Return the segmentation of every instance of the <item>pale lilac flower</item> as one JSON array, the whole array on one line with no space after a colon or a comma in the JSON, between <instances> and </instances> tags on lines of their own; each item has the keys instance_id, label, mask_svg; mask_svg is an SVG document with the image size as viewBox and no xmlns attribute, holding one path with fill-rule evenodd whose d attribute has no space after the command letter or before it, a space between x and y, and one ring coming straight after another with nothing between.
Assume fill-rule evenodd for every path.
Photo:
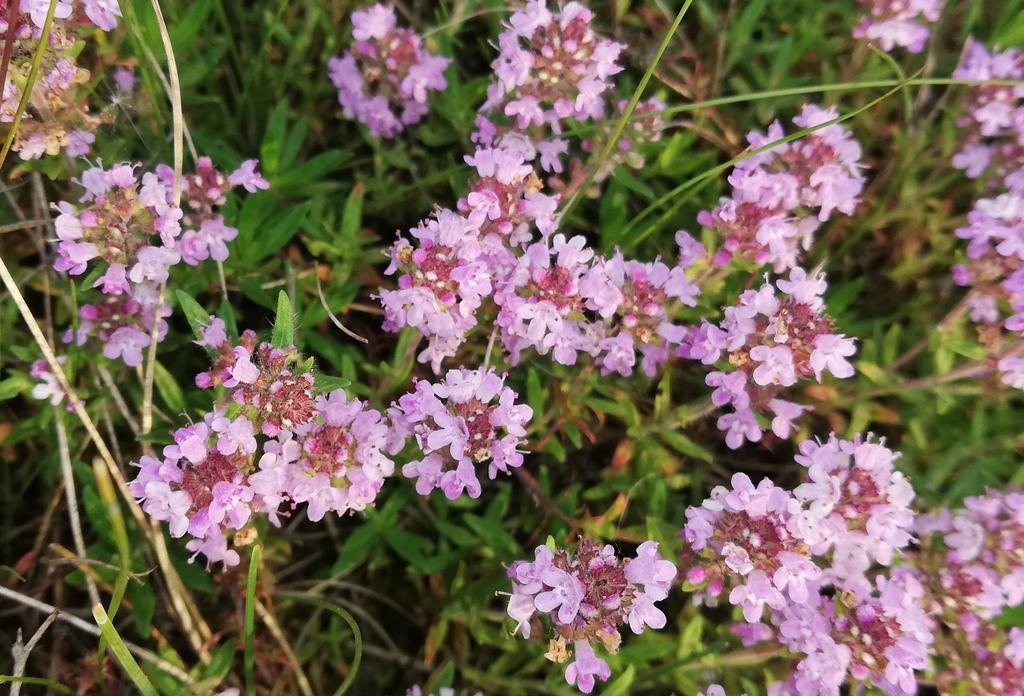
<instances>
[{"instance_id":1,"label":"pale lilac flower","mask_svg":"<svg viewBox=\"0 0 1024 696\"><path fill-rule=\"evenodd\" d=\"M860 4L865 8L866 16L852 33L856 37L877 41L884 51L891 51L897 47L902 47L913 53L918 53L923 50L931 33L931 25L939 20L945 0L860 0Z\"/></svg>"},{"instance_id":2,"label":"pale lilac flower","mask_svg":"<svg viewBox=\"0 0 1024 696\"><path fill-rule=\"evenodd\" d=\"M414 435L417 445L424 457L413 461L403 467L403 475L417 480L417 491L424 495L437 487L450 499L455 499L465 491L472 497L479 497L481 489L475 466L488 462L488 477L494 479L499 471L506 474L523 463L523 455L518 449L526 432L525 427L532 415L531 407L515 403L518 395L504 384L504 380L493 370L449 370L442 381L433 385L424 380L417 382L413 391L402 396L388 411L394 432L388 449L394 453L400 450L407 435Z\"/></svg>"},{"instance_id":3,"label":"pale lilac flower","mask_svg":"<svg viewBox=\"0 0 1024 696\"><path fill-rule=\"evenodd\" d=\"M715 263L722 264L737 256L772 265L776 273L799 265L801 253L809 247L813 234L821 222L827 221L836 210L846 215L853 214L864 186L860 147L847 129L837 123L819 129L796 141L778 145L738 164L728 178L733 190L731 198L723 198L717 208L699 213L697 222L721 235L722 243L715 257ZM801 128L821 125L838 117L835 108L824 109L808 103L792 121ZM760 148L783 137L782 125L775 121L765 134L753 132L747 136L751 147Z\"/></svg>"},{"instance_id":4,"label":"pale lilac flower","mask_svg":"<svg viewBox=\"0 0 1024 696\"><path fill-rule=\"evenodd\" d=\"M520 129L533 125L549 124L557 135L562 120L572 118L579 120L601 118L605 108L603 96L611 85L609 78L622 69L617 62L624 45L596 36L591 26L594 14L578 3L571 3L553 12L547 9L545 0L529 0L525 6L513 13L504 32L498 38L499 55L492 64L496 79L489 87L487 100L480 110L490 118L500 115L515 118Z\"/></svg>"},{"instance_id":5,"label":"pale lilac flower","mask_svg":"<svg viewBox=\"0 0 1024 696\"><path fill-rule=\"evenodd\" d=\"M121 11L117 0L82 0L86 16L98 27L104 31L111 31L117 27L118 20L121 16Z\"/></svg>"},{"instance_id":6,"label":"pale lilac flower","mask_svg":"<svg viewBox=\"0 0 1024 696\"><path fill-rule=\"evenodd\" d=\"M328 74L338 91L338 99L346 118L358 120L366 125L374 137L392 138L407 126L419 122L427 112L427 92L446 89L447 84L444 74L450 60L431 53L424 48L422 37L412 30L397 26L394 8L388 5L378 4L352 14L354 42L348 51L328 62Z\"/></svg>"},{"instance_id":7,"label":"pale lilac flower","mask_svg":"<svg viewBox=\"0 0 1024 696\"><path fill-rule=\"evenodd\" d=\"M34 399L47 401L54 406L59 405L64 399L66 395L60 382L55 373L51 371L49 364L45 359L40 359L33 362L30 369L30 376L37 381L30 392ZM58 356L58 362L62 364L66 362L66 356Z\"/></svg>"},{"instance_id":8,"label":"pale lilac flower","mask_svg":"<svg viewBox=\"0 0 1024 696\"><path fill-rule=\"evenodd\" d=\"M618 558L611 546L602 546L588 539L582 539L577 544L575 556L566 551L553 552L544 545L536 548L534 561L517 561L507 568L513 590L509 600L508 613L517 623L517 632L528 638L537 613L549 620L553 636L546 658L558 662L568 662L565 674L567 682L586 694L591 692L597 679L605 682L611 675L610 666L593 651L598 644L615 653L621 638L617 627L627 622L633 632L639 634L647 628L659 629L666 625L668 619L655 603L666 598L676 575L675 565L658 554L658 544L649 540L640 545L635 558L624 561Z\"/></svg>"},{"instance_id":9,"label":"pale lilac flower","mask_svg":"<svg viewBox=\"0 0 1024 696\"><path fill-rule=\"evenodd\" d=\"M728 446L736 449L746 440L758 442L763 432L754 415L759 412L773 417L772 430L778 437L787 437L795 430L794 419L806 408L779 397L782 390L812 376L819 382L826 371L838 379L853 376L853 368L847 359L855 352L855 341L835 332L832 321L824 312L823 294L827 286L822 275L808 276L801 268L793 268L788 277L742 293L736 305L725 309L723 320L717 326L705 321L701 327L683 333L677 355L711 365L724 356L736 367L735 371L716 370L707 375L706 383L713 388L712 401L716 406L729 406L734 410L718 418L718 428L725 433Z\"/></svg>"}]
</instances>

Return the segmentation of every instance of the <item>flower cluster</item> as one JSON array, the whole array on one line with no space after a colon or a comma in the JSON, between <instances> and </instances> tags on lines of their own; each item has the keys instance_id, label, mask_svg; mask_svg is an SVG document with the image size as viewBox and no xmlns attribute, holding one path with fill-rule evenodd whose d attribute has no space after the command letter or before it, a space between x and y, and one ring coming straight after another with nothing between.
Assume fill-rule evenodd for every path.
<instances>
[{"instance_id":1,"label":"flower cluster","mask_svg":"<svg viewBox=\"0 0 1024 696\"><path fill-rule=\"evenodd\" d=\"M937 626L942 626L941 639L936 642L935 682L942 692L965 692L979 695L1012 694L1020 696L1024 677L1024 632L1015 628L1007 632L993 622L1007 608L1024 604L1024 495L1018 489L1003 493L993 492L964 500L964 509L953 512L945 510L918 519L916 530L921 538L921 549L914 560L920 576L927 586L925 603Z\"/></svg>"},{"instance_id":2,"label":"flower cluster","mask_svg":"<svg viewBox=\"0 0 1024 696\"><path fill-rule=\"evenodd\" d=\"M338 391L313 396L313 375L294 347L276 347L259 341L253 332L245 332L236 343L229 338L224 322L212 316L197 343L209 349L215 360L212 370L200 374L196 381L200 387L224 386L226 395L199 421L175 431L173 444L164 448L162 458L143 456L137 465L141 470L129 487L151 517L168 523L172 536L190 535L189 550L230 567L239 562L238 552L228 547L228 535L244 528L254 514L265 514L276 525L284 502L292 509L305 502L310 520L319 520L330 510L342 515L372 505L386 477L393 473L394 463L384 452L390 432L380 413ZM257 436L266 436L261 446Z\"/></svg>"},{"instance_id":3,"label":"flower cluster","mask_svg":"<svg viewBox=\"0 0 1024 696\"><path fill-rule=\"evenodd\" d=\"M480 368L476 370L450 370L437 385L424 380L416 382L414 390L402 396L388 411L391 424L389 450L394 454L402 449L409 435L414 435L417 448L424 455L401 468L403 475L416 480L416 491L425 496L436 488L442 490L447 498L456 499L465 491L472 499L480 496L481 488L475 467L487 462L489 479L494 479L499 471L506 474L523 463L523 454L517 449L524 444L525 428L532 415L531 407L515 403L517 395L493 369Z\"/></svg>"},{"instance_id":4,"label":"flower cluster","mask_svg":"<svg viewBox=\"0 0 1024 696\"><path fill-rule=\"evenodd\" d=\"M22 159L28 160L62 153L75 157L88 154L95 139L94 131L109 117L90 113L88 103L89 71L75 64L79 52L77 28L90 23L107 32L115 28L120 12L116 0L84 0L76 6L67 0L58 0L54 9L54 19L45 45L39 74L12 146ZM13 7L19 0L10 0L0 11L0 34L7 36L12 18L14 43L0 101L0 123L9 124L13 121L21 99L51 3L47 0L21 0L16 17Z\"/></svg>"},{"instance_id":5,"label":"flower cluster","mask_svg":"<svg viewBox=\"0 0 1024 696\"><path fill-rule=\"evenodd\" d=\"M182 186L187 213L173 205L173 170L161 164L154 173L137 174L138 165L121 163L105 169L98 165L83 172L80 181L84 191L78 205L60 201L54 225L58 238L54 268L73 276L85 274L91 264L99 263L88 276L105 297L80 308L78 325L64 333L65 342L83 345L90 337L97 340L105 356L137 367L142 361L142 351L155 338L162 341L170 309L160 298L160 287L168 281L171 267L182 261L193 266L208 258L223 262L229 254L226 243L237 236L237 230L226 225L217 209L225 203L225 194L237 185L251 192L269 186L256 170L257 160L248 160L228 176L217 171L208 157L197 161L198 173L183 177Z\"/></svg>"},{"instance_id":6,"label":"flower cluster","mask_svg":"<svg viewBox=\"0 0 1024 696\"><path fill-rule=\"evenodd\" d=\"M824 443L808 440L802 443L796 461L806 468L807 481L794 489L794 497L803 507L804 539L816 556L831 554L831 563L826 568L826 579L840 589L861 594L868 592L867 572L875 565L889 566L897 555L911 543L914 514L910 506L915 494L909 481L893 466L898 455L882 444L863 440L845 441L833 436Z\"/></svg>"},{"instance_id":7,"label":"flower cluster","mask_svg":"<svg viewBox=\"0 0 1024 696\"><path fill-rule=\"evenodd\" d=\"M565 119L588 120L602 117L605 111L604 93L611 87L609 78L623 69L617 61L624 45L597 36L592 29L593 13L578 2L569 2L556 11L548 10L546 0L528 0L525 7L513 13L505 30L498 36L499 54L492 65L496 80L488 87L487 100L481 108L482 115L498 114L513 120L520 132L537 125L558 134Z\"/></svg>"},{"instance_id":8,"label":"flower cluster","mask_svg":"<svg viewBox=\"0 0 1024 696\"><path fill-rule=\"evenodd\" d=\"M397 26L394 6L378 4L352 13L353 43L350 50L328 61L328 70L330 78L338 90L338 99L346 118L357 120L366 125L374 137L392 138L408 126L419 122L427 113L428 91L446 89L447 83L443 74L449 63L449 59L429 53L423 46L422 37L413 30Z\"/></svg>"},{"instance_id":9,"label":"flower cluster","mask_svg":"<svg viewBox=\"0 0 1024 696\"><path fill-rule=\"evenodd\" d=\"M186 264L194 266L208 259L220 262L226 261L229 254L227 243L237 238L238 230L226 224L219 208L226 203L226 194L238 186L250 193L268 189L270 185L257 170L258 160L254 159L247 160L228 175L218 171L210 158L204 156L197 160L195 173L183 175L181 183L183 216L180 221L183 231L177 245L182 258ZM174 182L174 171L166 165L158 165L156 172L169 196Z\"/></svg>"},{"instance_id":10,"label":"flower cluster","mask_svg":"<svg viewBox=\"0 0 1024 696\"><path fill-rule=\"evenodd\" d=\"M969 88L969 109L958 122L964 132L966 143L952 160L954 164L972 178L986 176L990 185L996 190L993 196L977 200L967 217L967 224L956 230L956 236L967 241L965 262L955 265L952 270L954 283L971 288L965 300L971 319L980 325L980 340L994 353L1001 353L1001 328L1024 336L1024 103L1024 86L977 85ZM963 63L953 75L963 79L1024 79L1024 54L1012 49L996 54L989 54L982 45L972 40ZM1004 384L1024 390L1024 358L1012 355L1001 355L998 365Z\"/></svg>"},{"instance_id":11,"label":"flower cluster","mask_svg":"<svg viewBox=\"0 0 1024 696\"><path fill-rule=\"evenodd\" d=\"M385 272L391 274L401 271L396 290L381 289L378 294L385 313L384 330L397 331L406 326L415 327L429 339L429 345L419 359L431 361L437 371L443 358L453 354L477 322L476 313L493 288L490 266L487 262L483 243L479 237L479 225L448 209L442 209L409 232L417 246L401 238L391 247L391 263Z\"/></svg>"},{"instance_id":12,"label":"flower cluster","mask_svg":"<svg viewBox=\"0 0 1024 696\"><path fill-rule=\"evenodd\" d=\"M547 616L552 636L546 658L557 663L568 663L565 672L566 681L584 693L591 693L597 680L607 681L612 673L608 663L597 655L594 647L601 646L610 653L616 653L621 642L619 626L627 624L636 635L648 628L659 629L666 625L666 615L654 604L666 598L676 576L675 565L658 554L658 543L651 541L641 543L633 559L619 559L611 545L602 546L588 539L580 539L573 555L564 550L554 551L545 546L537 547L533 561L517 561L507 568L513 587L507 613L517 622L516 631L526 638L544 629L540 617Z\"/></svg>"},{"instance_id":13,"label":"flower cluster","mask_svg":"<svg viewBox=\"0 0 1024 696\"><path fill-rule=\"evenodd\" d=\"M697 218L700 224L715 231L722 241L714 261L723 265L734 257L749 259L759 264L771 263L776 272L798 265L802 251L808 248L815 230L836 211L848 215L853 213L864 187L860 146L847 129L839 124L832 124L816 130L799 140L774 146L739 163L728 178L733 190L731 198L723 198L714 210L701 212ZM801 128L812 128L836 119L839 115L834 107L824 109L808 103L792 121ZM784 137L782 126L778 121L772 123L766 134L753 132L748 135L750 146L756 150Z\"/></svg>"},{"instance_id":14,"label":"flower cluster","mask_svg":"<svg viewBox=\"0 0 1024 696\"><path fill-rule=\"evenodd\" d=\"M952 161L954 166L964 171L971 179L987 175L995 182L1004 182L1008 185L1021 178L1020 172L1024 167L1024 108L1021 101L1024 96L1024 85L978 84L967 87L966 109L956 123L963 130L960 140L964 143ZM954 78L966 80L996 80L1019 81L1024 79L1024 53L1013 48L991 54L980 41L970 40L966 48L964 60L953 74Z\"/></svg>"},{"instance_id":15,"label":"flower cluster","mask_svg":"<svg viewBox=\"0 0 1024 696\"><path fill-rule=\"evenodd\" d=\"M58 206L60 213L54 222L59 241L54 269L74 275L84 274L90 261L97 259L105 264L105 269L93 285L107 295L133 294L135 285L158 285L168 279L169 268L181 260L177 245L182 211L169 202L170 191L155 173L143 173L140 181L133 165L122 163L105 170L101 167L90 168L81 175L81 183L85 191L80 199L81 207L62 201Z\"/></svg>"},{"instance_id":16,"label":"flower cluster","mask_svg":"<svg viewBox=\"0 0 1024 696\"><path fill-rule=\"evenodd\" d=\"M683 532L689 551L686 579L692 586L703 586L706 598L713 601L730 585L729 602L741 608L748 623L756 623L761 619L765 605L780 611L788 602L805 603L812 601L810 585L821 578L823 572L810 558L810 549L804 537L803 519L791 493L763 478L756 488L746 474L734 474L730 488L716 487L701 507L688 507Z\"/></svg>"},{"instance_id":17,"label":"flower cluster","mask_svg":"<svg viewBox=\"0 0 1024 696\"><path fill-rule=\"evenodd\" d=\"M734 629L748 646L773 637L793 653L804 655L790 679L773 687L771 694L838 694L847 679L871 683L890 694L916 694L916 672L925 669L933 632L923 604L925 589L909 567L898 567L872 577L872 568L890 565L896 552L909 544L913 515L908 507L914 493L907 482L893 467L894 452L869 440L844 441L833 437L825 443L805 443L796 461L806 466L809 480L791 493L764 479L756 488L745 474L734 475L731 488L717 487L700 508L688 508L682 534L688 545L682 559L688 586L711 602L730 586L729 602L740 608L747 623Z\"/></svg>"},{"instance_id":18,"label":"flower cluster","mask_svg":"<svg viewBox=\"0 0 1024 696\"><path fill-rule=\"evenodd\" d=\"M716 370L708 374L705 382L713 388L712 401L717 407L730 406L733 411L718 418L718 427L726 433L726 443L736 449L746 440L758 442L764 432L755 414L762 413L772 417L771 428L777 437L787 438L794 427L793 422L807 407L780 398L780 392L811 376L820 381L826 372L837 378L848 378L854 374L854 368L847 359L855 353L854 340L836 332L831 320L824 312L823 293L827 285L821 275L809 276L800 268L793 268L788 278L766 283L756 290L748 290L741 294L736 305L725 309L723 320L717 325L705 320L701 326L691 330L683 341L682 356L714 366L724 356L732 370Z\"/></svg>"},{"instance_id":19,"label":"flower cluster","mask_svg":"<svg viewBox=\"0 0 1024 696\"><path fill-rule=\"evenodd\" d=\"M877 41L884 51L891 51L897 47L902 47L912 53L918 53L923 50L931 34L931 25L937 22L942 12L945 0L859 0L865 11L866 15L853 31L854 37Z\"/></svg>"},{"instance_id":20,"label":"flower cluster","mask_svg":"<svg viewBox=\"0 0 1024 696\"><path fill-rule=\"evenodd\" d=\"M62 338L65 343L83 346L91 341L99 347L105 357L111 360L120 360L130 367L140 366L143 361L143 350L149 346L153 337L159 342L166 336L168 328L165 318L171 314L171 308L157 301L157 289L147 285L135 287L134 296L123 295L105 297L92 304L85 304L80 307L77 327L68 328Z\"/></svg>"}]
</instances>

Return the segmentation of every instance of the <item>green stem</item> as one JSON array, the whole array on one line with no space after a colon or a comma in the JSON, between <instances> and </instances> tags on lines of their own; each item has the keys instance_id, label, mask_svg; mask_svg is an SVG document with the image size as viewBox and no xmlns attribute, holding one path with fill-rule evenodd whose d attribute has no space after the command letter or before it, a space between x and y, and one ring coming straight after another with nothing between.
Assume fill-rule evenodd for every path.
<instances>
[{"instance_id":1,"label":"green stem","mask_svg":"<svg viewBox=\"0 0 1024 696\"><path fill-rule=\"evenodd\" d=\"M817 131L853 118L876 105L904 87L904 82L897 82L895 86L884 94L849 113L811 127L805 128L736 156L725 162L685 181L651 203L634 218L627 229L626 235L642 220L681 193L723 172L738 163L784 144L797 140ZM666 216L664 216L625 244L630 246L640 242L656 230ZM680 202L668 210L668 216L682 204Z\"/></svg>"},{"instance_id":2,"label":"green stem","mask_svg":"<svg viewBox=\"0 0 1024 696\"><path fill-rule=\"evenodd\" d=\"M680 9L669 29L664 36L658 49L633 93L626 108L596 161L591 164L588 168L587 176L568 201L561 213L561 217L565 219L581 195L587 190L597 173L614 150L628 122L635 111L645 89L684 18L693 0L686 0Z\"/></svg>"},{"instance_id":3,"label":"green stem","mask_svg":"<svg viewBox=\"0 0 1024 696\"><path fill-rule=\"evenodd\" d=\"M350 613L338 605L318 597L302 593L283 592L279 595L284 599L311 604L335 614L347 623L352 632L355 646L355 651L349 671L342 683L334 693L334 696L342 696L350 689L356 678L360 667L363 649L361 633L357 623Z\"/></svg>"},{"instance_id":4,"label":"green stem","mask_svg":"<svg viewBox=\"0 0 1024 696\"><path fill-rule=\"evenodd\" d=\"M28 104L45 52L52 26L57 0L51 0L41 33L40 41L34 55L29 74L14 118L0 154L0 169L4 164L15 139L20 123Z\"/></svg>"},{"instance_id":5,"label":"green stem","mask_svg":"<svg viewBox=\"0 0 1024 696\"><path fill-rule=\"evenodd\" d=\"M247 578L244 617L244 661L246 692L248 696L255 696L254 659L254 629L256 596L255 597L262 547L258 544L254 544L252 551Z\"/></svg>"},{"instance_id":6,"label":"green stem","mask_svg":"<svg viewBox=\"0 0 1024 696\"><path fill-rule=\"evenodd\" d=\"M96 460L93 467L98 491L106 507L108 516L111 521L114 533L114 538L118 553L119 567L107 612L108 619L112 622L116 615L125 593L130 574L130 546L127 531L122 513L117 501L116 493L108 471L100 460ZM102 666L107 646L105 638L101 637L98 650L98 663ZM100 673L102 680L103 674L101 666Z\"/></svg>"},{"instance_id":7,"label":"green stem","mask_svg":"<svg viewBox=\"0 0 1024 696\"><path fill-rule=\"evenodd\" d=\"M134 684L140 694L144 696L158 696L158 692L129 651L101 605L96 603L92 609L94 619L101 632L101 636L107 643L125 673Z\"/></svg>"}]
</instances>

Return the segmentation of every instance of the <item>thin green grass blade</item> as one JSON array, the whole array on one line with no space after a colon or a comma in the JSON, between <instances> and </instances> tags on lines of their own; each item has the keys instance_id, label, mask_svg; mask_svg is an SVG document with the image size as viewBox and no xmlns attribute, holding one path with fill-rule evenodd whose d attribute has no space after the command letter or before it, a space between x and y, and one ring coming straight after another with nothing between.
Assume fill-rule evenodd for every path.
<instances>
[{"instance_id":1,"label":"thin green grass blade","mask_svg":"<svg viewBox=\"0 0 1024 696\"><path fill-rule=\"evenodd\" d=\"M102 638L106 641L122 669L143 696L158 696L158 692L129 651L101 605L97 604L92 607L93 618L100 630Z\"/></svg>"},{"instance_id":2,"label":"thin green grass blade","mask_svg":"<svg viewBox=\"0 0 1024 696\"><path fill-rule=\"evenodd\" d=\"M40 41L35 52L28 77L14 118L0 154L0 168L2 168L12 146L36 81L50 34L57 4L57 0L51 0L41 33Z\"/></svg>"},{"instance_id":3,"label":"thin green grass blade","mask_svg":"<svg viewBox=\"0 0 1024 696\"><path fill-rule=\"evenodd\" d=\"M562 219L566 218L580 196L584 194L598 172L616 147L629 119L633 114L650 80L691 5L694 0L686 0L676 16L672 24L664 36L660 45L633 93L623 114L619 119L615 128L597 159L589 165L587 175L582 184L578 187L561 212Z\"/></svg>"},{"instance_id":4,"label":"thin green grass blade","mask_svg":"<svg viewBox=\"0 0 1024 696\"><path fill-rule=\"evenodd\" d=\"M349 673L335 692L333 696L342 696L350 689L356 678L361 664L362 652L362 639L359 627L353 616L347 611L338 605L316 596L300 593L284 592L279 595L284 599L310 604L331 612L338 616L347 623L353 633L355 652Z\"/></svg>"},{"instance_id":5,"label":"thin green grass blade","mask_svg":"<svg viewBox=\"0 0 1024 696\"><path fill-rule=\"evenodd\" d=\"M0 675L0 684L8 683L15 684L38 685L57 692L74 696L76 692L68 686L54 680L44 678L32 677L17 677L9 675Z\"/></svg>"},{"instance_id":6,"label":"thin green grass blade","mask_svg":"<svg viewBox=\"0 0 1024 696\"><path fill-rule=\"evenodd\" d=\"M738 163L779 146L799 139L818 130L849 120L880 103L903 88L904 82L899 82L892 89L862 106L846 114L809 128L805 128L737 156L685 181L650 204L633 219L623 236L627 237L639 222L664 205L689 189L727 170ZM656 222L634 237L625 239L624 244L627 248L636 244L645 239L657 229L682 203L677 201Z\"/></svg>"},{"instance_id":7,"label":"thin green grass blade","mask_svg":"<svg viewBox=\"0 0 1024 696\"><path fill-rule=\"evenodd\" d=\"M126 526L108 470L99 458L92 463L98 492L103 501L114 532L114 539L118 552L119 567L107 612L108 618L112 622L124 597L130 573L130 546ZM98 649L98 664L103 665L107 646L105 638L101 637ZM100 680L105 679L103 671L99 670Z\"/></svg>"},{"instance_id":8,"label":"thin green grass blade","mask_svg":"<svg viewBox=\"0 0 1024 696\"><path fill-rule=\"evenodd\" d=\"M254 655L254 634L256 590L259 569L262 552L262 546L256 543L252 549L250 563L247 577L244 616L244 663L246 690L248 696L255 696Z\"/></svg>"}]
</instances>

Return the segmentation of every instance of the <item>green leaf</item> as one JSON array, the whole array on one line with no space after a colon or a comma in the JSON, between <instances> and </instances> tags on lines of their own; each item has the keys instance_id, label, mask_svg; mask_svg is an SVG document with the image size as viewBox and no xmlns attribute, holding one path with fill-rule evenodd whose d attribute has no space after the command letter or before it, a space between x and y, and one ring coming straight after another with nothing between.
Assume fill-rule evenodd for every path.
<instances>
[{"instance_id":1,"label":"green leaf","mask_svg":"<svg viewBox=\"0 0 1024 696\"><path fill-rule=\"evenodd\" d=\"M160 395L169 411L174 414L179 414L185 412L185 400L183 392L175 377L159 362L155 362L154 383Z\"/></svg>"},{"instance_id":2,"label":"green leaf","mask_svg":"<svg viewBox=\"0 0 1024 696\"><path fill-rule=\"evenodd\" d=\"M368 523L357 528L343 545L341 553L331 569L331 574L335 576L359 565L365 561L371 552L379 548L380 535L378 526Z\"/></svg>"},{"instance_id":3,"label":"green leaf","mask_svg":"<svg viewBox=\"0 0 1024 696\"><path fill-rule=\"evenodd\" d=\"M351 380L341 377L319 374L314 377L314 387L316 391L322 393L329 392L340 389L345 389L351 385Z\"/></svg>"},{"instance_id":4,"label":"green leaf","mask_svg":"<svg viewBox=\"0 0 1024 696\"><path fill-rule=\"evenodd\" d=\"M202 337L201 328L210 324L210 315L198 302L185 292L179 289L176 292L178 303L196 338L198 339Z\"/></svg>"},{"instance_id":5,"label":"green leaf","mask_svg":"<svg viewBox=\"0 0 1024 696\"><path fill-rule=\"evenodd\" d=\"M24 392L31 390L35 383L25 374L17 374L6 379L0 382L0 401L11 399Z\"/></svg>"},{"instance_id":6,"label":"green leaf","mask_svg":"<svg viewBox=\"0 0 1024 696\"><path fill-rule=\"evenodd\" d=\"M280 291L278 295L276 315L273 327L271 342L274 347L285 348L294 344L294 334L293 311L291 301L286 292Z\"/></svg>"},{"instance_id":7,"label":"green leaf","mask_svg":"<svg viewBox=\"0 0 1024 696\"><path fill-rule=\"evenodd\" d=\"M336 149L321 153L301 164L286 171L270 179L271 186L275 189L306 185L324 180L327 175L337 170L352 158L352 152L345 150Z\"/></svg>"},{"instance_id":8,"label":"green leaf","mask_svg":"<svg viewBox=\"0 0 1024 696\"><path fill-rule=\"evenodd\" d=\"M681 454L688 455L706 462L711 462L713 457L709 451L681 433L671 430L664 430L659 433L660 438L670 447Z\"/></svg>"},{"instance_id":9,"label":"green leaf","mask_svg":"<svg viewBox=\"0 0 1024 696\"><path fill-rule=\"evenodd\" d=\"M347 251L358 249L358 236L362 222L362 215L365 187L362 182L357 182L348 196L343 210L341 227L338 235L339 247L336 251L344 256Z\"/></svg>"},{"instance_id":10,"label":"green leaf","mask_svg":"<svg viewBox=\"0 0 1024 696\"><path fill-rule=\"evenodd\" d=\"M429 681L427 692L431 694L436 693L442 688L451 687L454 680L455 672L455 664L451 661L447 661L442 669L438 671L436 675Z\"/></svg>"},{"instance_id":11,"label":"green leaf","mask_svg":"<svg viewBox=\"0 0 1024 696\"><path fill-rule=\"evenodd\" d=\"M149 636L156 605L156 598L151 584L144 583L133 583L129 585L132 602L132 618L137 633L142 636Z\"/></svg>"},{"instance_id":12,"label":"green leaf","mask_svg":"<svg viewBox=\"0 0 1024 696\"><path fill-rule=\"evenodd\" d=\"M283 144L287 133L287 120L289 105L287 99L282 99L270 115L260 150L261 168L269 175L273 175L278 171Z\"/></svg>"},{"instance_id":13,"label":"green leaf","mask_svg":"<svg viewBox=\"0 0 1024 696\"><path fill-rule=\"evenodd\" d=\"M947 339L942 341L941 345L945 348L953 352L973 360L984 360L988 355L987 349L973 341L961 339Z\"/></svg>"},{"instance_id":14,"label":"green leaf","mask_svg":"<svg viewBox=\"0 0 1024 696\"><path fill-rule=\"evenodd\" d=\"M624 696L631 693L631 688L635 679L636 670L634 665L630 665L602 691L603 696Z\"/></svg>"},{"instance_id":15,"label":"green leaf","mask_svg":"<svg viewBox=\"0 0 1024 696\"><path fill-rule=\"evenodd\" d=\"M312 206L312 201L307 201L275 217L268 225L257 225L247 238L249 242L244 253L246 261L254 263L270 256L278 251L290 241L306 218Z\"/></svg>"}]
</instances>

